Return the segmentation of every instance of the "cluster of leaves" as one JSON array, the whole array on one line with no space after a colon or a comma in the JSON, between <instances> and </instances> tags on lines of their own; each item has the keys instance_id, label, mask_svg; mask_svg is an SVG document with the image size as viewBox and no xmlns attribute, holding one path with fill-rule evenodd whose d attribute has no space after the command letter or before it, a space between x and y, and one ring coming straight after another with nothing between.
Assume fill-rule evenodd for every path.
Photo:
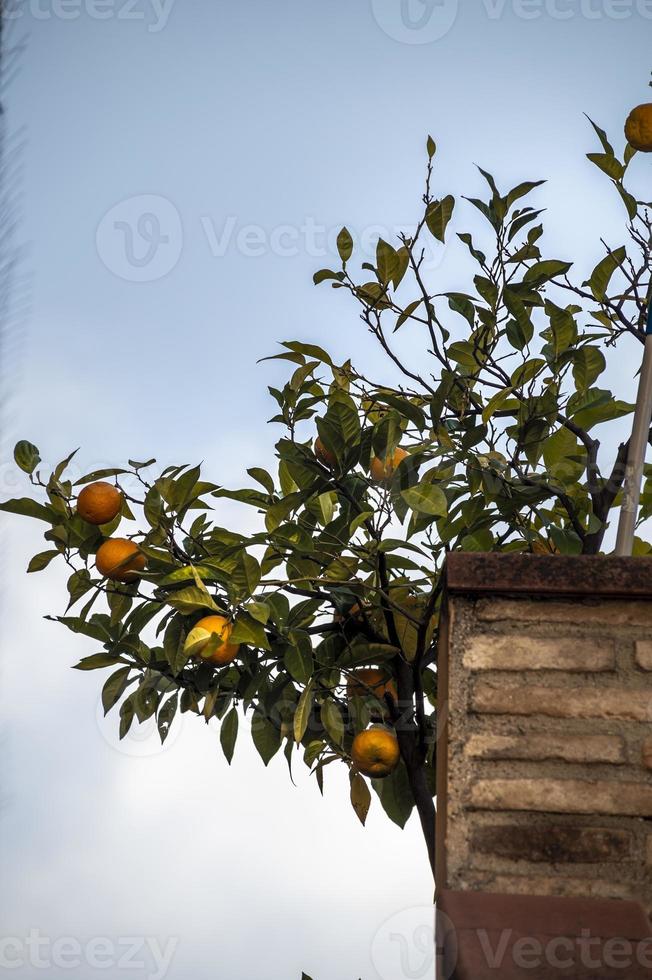
<instances>
[{"instance_id":1,"label":"cluster of leaves","mask_svg":"<svg viewBox=\"0 0 652 980\"><path fill-rule=\"evenodd\" d=\"M443 561L450 550L597 553L622 486L627 443L607 474L599 466L599 428L634 409L597 383L606 366L605 354L625 335L643 340L652 246L649 204L636 199L623 184L634 150L619 161L602 129L595 127L604 152L588 156L613 182L626 207L628 244L607 249L586 282L572 280L570 262L543 254L542 210L525 203L542 182L528 181L501 195L491 174L481 171L489 189L487 200L467 199L484 221L486 242L465 231L457 236L476 269L467 292L433 290L424 267L424 237L445 243L457 202L430 193L436 145L428 139L428 166L421 218L413 234L378 242L375 264L363 262L359 277L352 272L353 240L345 228L337 238L341 268L317 272L315 280L347 291L359 306L362 321L381 346L398 379L392 387L369 378L349 361L338 365L321 346L286 341L277 357L294 365L283 389L270 388L284 432L276 446L276 472L257 467L248 470L255 486L233 491L203 480L199 467L170 467L149 478L155 460L83 475L74 485L66 476L71 457L44 479L37 449L25 441L16 446L16 459L40 497L7 501L1 509L44 521L49 549L33 558L29 571L41 571L56 557L70 565L68 610L58 621L102 645L101 651L83 659L78 669L113 668L102 692L106 711L119 704L120 734L155 715L164 740L178 710L220 720L222 749L231 762L243 709L248 716L253 740L265 764L282 748L290 767L297 746L323 789L324 767L337 760L349 766L353 807L364 822L371 799L366 781L350 762L352 737L375 720L395 728L402 756L398 770L373 785L389 818L403 826L416 803L427 839L432 838L436 732L436 647ZM109 583L93 571L93 554L122 521L134 521L133 537L148 563L133 585ZM186 658L184 639L197 620L213 611L232 618L240 655L226 668ZM113 479L123 492L123 510L110 527L92 528L75 513L76 487L100 479ZM347 697L347 682L361 666L383 666L396 682L399 698ZM226 497L253 508L260 524L254 534L238 534L211 521L211 507ZM383 484L371 479L370 460L390 458L399 444L409 454ZM396 333L417 332L421 354L414 369L398 351ZM643 497L643 518L652 511L652 477ZM316 435L325 451L315 454Z\"/></svg>"}]
</instances>

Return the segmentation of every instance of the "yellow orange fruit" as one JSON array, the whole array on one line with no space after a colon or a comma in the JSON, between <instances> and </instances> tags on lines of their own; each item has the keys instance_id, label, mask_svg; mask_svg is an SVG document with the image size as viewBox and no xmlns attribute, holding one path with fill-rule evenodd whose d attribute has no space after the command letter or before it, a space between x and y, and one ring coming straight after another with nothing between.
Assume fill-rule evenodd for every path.
<instances>
[{"instance_id":1,"label":"yellow orange fruit","mask_svg":"<svg viewBox=\"0 0 652 980\"><path fill-rule=\"evenodd\" d=\"M337 462L336 456L327 449L320 437L317 437L314 444L314 451L315 455L319 461L330 468L333 468Z\"/></svg>"},{"instance_id":2,"label":"yellow orange fruit","mask_svg":"<svg viewBox=\"0 0 652 980\"><path fill-rule=\"evenodd\" d=\"M390 456L383 459L374 456L371 461L370 468L371 477L374 482L378 484L388 482L393 476L400 463L409 455L402 447L397 447Z\"/></svg>"},{"instance_id":3,"label":"yellow orange fruit","mask_svg":"<svg viewBox=\"0 0 652 980\"><path fill-rule=\"evenodd\" d=\"M118 488L107 482L99 481L84 487L77 497L77 513L87 522L97 526L111 522L118 514L122 505L122 494Z\"/></svg>"},{"instance_id":4,"label":"yellow orange fruit","mask_svg":"<svg viewBox=\"0 0 652 980\"><path fill-rule=\"evenodd\" d=\"M231 663L236 657L240 648L240 644L233 644L229 642L233 629L233 624L224 616L216 614L205 617L198 622L189 633L184 646L185 651L192 657L199 657L219 667ZM217 635L222 642L214 650L211 641ZM211 643L211 649L206 656L204 651Z\"/></svg>"},{"instance_id":5,"label":"yellow orange fruit","mask_svg":"<svg viewBox=\"0 0 652 980\"><path fill-rule=\"evenodd\" d=\"M144 571L146 564L146 559L134 542L123 538L109 538L99 548L96 555L96 568L101 575L113 581L132 582L138 578L137 572Z\"/></svg>"},{"instance_id":6,"label":"yellow orange fruit","mask_svg":"<svg viewBox=\"0 0 652 980\"><path fill-rule=\"evenodd\" d=\"M398 704L398 694L396 685L390 673L383 668L371 668L359 668L353 671L347 682L347 696L350 700L355 697L367 697L371 695L375 696L381 703L385 704L385 694L389 694L393 699Z\"/></svg>"},{"instance_id":7,"label":"yellow orange fruit","mask_svg":"<svg viewBox=\"0 0 652 980\"><path fill-rule=\"evenodd\" d=\"M627 139L631 146L642 152L652 152L652 104L642 104L633 109L628 118L625 125L625 134Z\"/></svg>"},{"instance_id":8,"label":"yellow orange fruit","mask_svg":"<svg viewBox=\"0 0 652 980\"><path fill-rule=\"evenodd\" d=\"M382 726L373 726L356 735L353 741L351 755L354 764L361 773L372 778L384 778L390 775L398 765L400 758L400 753L397 739L395 734Z\"/></svg>"}]
</instances>

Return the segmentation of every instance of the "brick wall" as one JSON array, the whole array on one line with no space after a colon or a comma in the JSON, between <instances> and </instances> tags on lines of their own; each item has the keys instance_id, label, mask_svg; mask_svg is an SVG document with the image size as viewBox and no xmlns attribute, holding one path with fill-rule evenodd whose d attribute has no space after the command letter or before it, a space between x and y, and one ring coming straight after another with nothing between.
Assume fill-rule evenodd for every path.
<instances>
[{"instance_id":1,"label":"brick wall","mask_svg":"<svg viewBox=\"0 0 652 980\"><path fill-rule=\"evenodd\" d=\"M484 555L450 555L439 662L440 719L437 854L438 888L520 894L635 899L652 911L652 559L580 558Z\"/></svg>"}]
</instances>

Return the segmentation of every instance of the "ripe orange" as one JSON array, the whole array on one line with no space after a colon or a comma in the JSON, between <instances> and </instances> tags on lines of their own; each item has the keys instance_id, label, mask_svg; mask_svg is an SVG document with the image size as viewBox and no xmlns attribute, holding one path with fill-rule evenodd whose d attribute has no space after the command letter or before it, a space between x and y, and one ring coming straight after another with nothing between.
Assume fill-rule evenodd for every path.
<instances>
[{"instance_id":1,"label":"ripe orange","mask_svg":"<svg viewBox=\"0 0 652 980\"><path fill-rule=\"evenodd\" d=\"M337 462L336 456L326 448L320 437L317 437L314 444L314 451L315 455L319 461L330 468L333 468Z\"/></svg>"},{"instance_id":2,"label":"ripe orange","mask_svg":"<svg viewBox=\"0 0 652 980\"><path fill-rule=\"evenodd\" d=\"M387 670L380 668L360 668L353 671L347 682L347 696L350 700L355 697L365 698L374 695L381 703L385 704L385 694L390 694L396 704L398 701L398 694L395 682Z\"/></svg>"},{"instance_id":3,"label":"ripe orange","mask_svg":"<svg viewBox=\"0 0 652 980\"><path fill-rule=\"evenodd\" d=\"M356 735L353 741L351 755L354 763L359 771L364 775L374 778L384 778L391 774L398 765L400 757L398 742L395 734L382 726L373 726Z\"/></svg>"},{"instance_id":4,"label":"ripe orange","mask_svg":"<svg viewBox=\"0 0 652 980\"><path fill-rule=\"evenodd\" d=\"M97 526L111 522L118 514L122 505L122 495L118 488L109 483L100 481L84 487L77 497L77 513L87 522Z\"/></svg>"},{"instance_id":5,"label":"ripe orange","mask_svg":"<svg viewBox=\"0 0 652 980\"><path fill-rule=\"evenodd\" d=\"M134 572L143 571L146 565L146 559L134 542L121 538L109 538L99 548L96 555L96 566L99 573L112 581L129 582L135 581L138 577Z\"/></svg>"},{"instance_id":6,"label":"ripe orange","mask_svg":"<svg viewBox=\"0 0 652 980\"><path fill-rule=\"evenodd\" d=\"M233 631L233 624L224 616L216 614L203 617L191 630L186 640L185 649L191 651L191 656L201 658L215 665L222 666L232 662L236 657L240 648L240 644L232 644L228 642ZM215 634L221 638L222 642L213 652L204 657L203 652Z\"/></svg>"},{"instance_id":7,"label":"ripe orange","mask_svg":"<svg viewBox=\"0 0 652 980\"><path fill-rule=\"evenodd\" d=\"M374 482L378 484L388 482L393 476L400 463L409 455L402 447L397 447L390 458L381 459L377 457L373 457L371 461L370 468L371 477Z\"/></svg>"},{"instance_id":8,"label":"ripe orange","mask_svg":"<svg viewBox=\"0 0 652 980\"><path fill-rule=\"evenodd\" d=\"M652 152L652 104L642 104L633 109L628 118L625 125L625 134L627 139L631 146L640 151L645 152Z\"/></svg>"}]
</instances>

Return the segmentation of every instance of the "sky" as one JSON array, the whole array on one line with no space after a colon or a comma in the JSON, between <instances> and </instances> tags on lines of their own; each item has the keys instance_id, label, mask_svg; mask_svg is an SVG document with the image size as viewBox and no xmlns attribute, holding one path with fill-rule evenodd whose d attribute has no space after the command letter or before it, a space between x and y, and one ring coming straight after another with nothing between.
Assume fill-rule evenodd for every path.
<instances>
[{"instance_id":1,"label":"sky","mask_svg":"<svg viewBox=\"0 0 652 980\"><path fill-rule=\"evenodd\" d=\"M29 279L30 309L12 340L0 483L3 498L26 491L9 458L15 439L30 438L54 464L77 446L83 469L156 456L163 465L204 460L207 479L240 486L249 465L273 465L273 407L266 387L284 378L279 363L255 363L287 339L313 340L385 377L388 371L343 295L311 284L314 271L335 262L334 236L344 223L371 258L376 238L413 222L418 214L428 132L438 143L435 191L473 196L483 189L475 164L494 172L502 188L526 179L549 179L536 198L546 208L548 254L574 258L588 273L601 256L600 235L617 245L624 240L622 210L584 154L599 148L583 112L607 128L620 150L624 118L631 107L649 99L651 0L351 0L218 3L202 0L28 0L19 4L11 33L26 42L17 77L6 94L7 126L20 140L22 273ZM187 716L162 749L150 731L118 743L114 719L101 720L98 677L68 670L94 646L42 617L63 611L66 578L56 566L37 577L23 574L30 556L42 548L37 529L17 518L3 521L2 613L0 635L0 859L0 950L18 979L72 977L299 980L302 969L316 980L402 980L430 976L433 968L415 947L402 957L398 934L413 938L429 920L433 888L416 817L400 832L374 806L364 830L348 805L346 773L327 772L324 800L297 765L295 788L280 757L265 769L246 737L240 738L232 770L220 754L217 731ZM429 254L430 275L445 288L465 288L461 251L452 245ZM631 399L635 364L620 359L608 376ZM247 518L224 504L216 518L240 527ZM457 230L473 228L471 207L460 204ZM405 352L418 357L418 338L408 337Z\"/></svg>"}]
</instances>

